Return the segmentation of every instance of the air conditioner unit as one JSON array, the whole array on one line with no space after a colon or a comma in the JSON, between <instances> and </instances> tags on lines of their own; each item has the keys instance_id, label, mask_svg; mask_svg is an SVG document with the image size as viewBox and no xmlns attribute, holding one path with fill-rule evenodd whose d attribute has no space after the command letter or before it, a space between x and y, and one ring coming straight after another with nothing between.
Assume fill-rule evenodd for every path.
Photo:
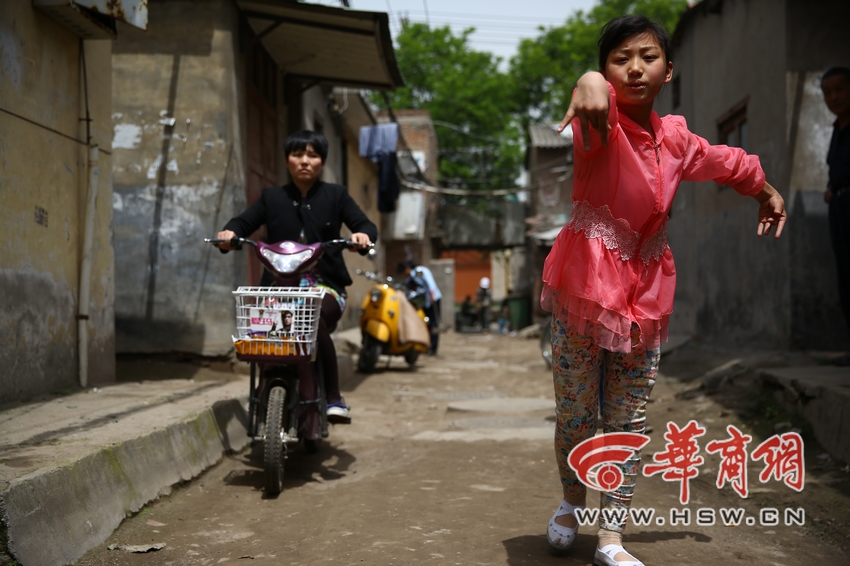
<instances>
[{"instance_id":1,"label":"air conditioner unit","mask_svg":"<svg viewBox=\"0 0 850 566\"><path fill-rule=\"evenodd\" d=\"M33 7L57 21L80 37L86 39L113 39L117 36L116 20L120 20L140 29L146 30L148 18L148 0L33 0Z\"/></svg>"}]
</instances>

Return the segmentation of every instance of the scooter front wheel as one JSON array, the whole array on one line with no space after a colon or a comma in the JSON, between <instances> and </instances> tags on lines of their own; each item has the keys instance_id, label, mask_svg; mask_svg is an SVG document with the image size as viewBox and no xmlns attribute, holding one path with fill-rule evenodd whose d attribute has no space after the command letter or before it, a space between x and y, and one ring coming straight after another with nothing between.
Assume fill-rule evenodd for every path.
<instances>
[{"instance_id":1,"label":"scooter front wheel","mask_svg":"<svg viewBox=\"0 0 850 566\"><path fill-rule=\"evenodd\" d=\"M285 389L280 386L275 386L270 390L266 415L264 450L265 488L268 494L276 495L281 492L283 485L284 466L286 454L282 436L286 394Z\"/></svg>"},{"instance_id":2,"label":"scooter front wheel","mask_svg":"<svg viewBox=\"0 0 850 566\"><path fill-rule=\"evenodd\" d=\"M417 361L420 354L418 350L412 348L404 353L404 358L407 363L410 367L414 367Z\"/></svg>"},{"instance_id":3,"label":"scooter front wheel","mask_svg":"<svg viewBox=\"0 0 850 566\"><path fill-rule=\"evenodd\" d=\"M370 373L374 371L380 355L382 347L381 343L371 335L365 334L358 361L358 371L362 373Z\"/></svg>"}]
</instances>

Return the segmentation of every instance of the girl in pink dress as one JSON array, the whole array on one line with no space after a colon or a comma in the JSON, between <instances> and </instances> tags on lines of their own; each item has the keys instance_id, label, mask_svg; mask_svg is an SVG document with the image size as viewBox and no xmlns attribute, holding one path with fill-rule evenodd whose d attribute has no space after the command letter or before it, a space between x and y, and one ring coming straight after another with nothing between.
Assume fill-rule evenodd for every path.
<instances>
[{"instance_id":1,"label":"girl in pink dress","mask_svg":"<svg viewBox=\"0 0 850 566\"><path fill-rule=\"evenodd\" d=\"M689 131L682 116L659 117L653 110L654 99L672 78L673 65L669 58L669 37L661 26L642 16L623 16L606 24L599 41L599 72L588 72L579 81L559 131L572 123L575 155L572 216L555 242L544 266L541 305L552 313L553 373L557 406L556 449L564 499L547 526L549 544L561 550L572 546L579 526L573 510L585 507L586 489L566 461L573 447L596 433L600 386L603 393L601 410L604 432L645 432L645 407L657 375L661 343L666 340L668 318L672 310L675 285L675 268L666 237L666 222L679 182L715 180L759 201L757 235L768 234L774 226L777 239L787 218L782 197L766 180L758 159L737 148L712 145ZM615 491L601 493L600 536L593 563L600 566L643 566L623 549L621 540L639 466L639 451L621 467L625 482Z\"/></svg>"}]
</instances>

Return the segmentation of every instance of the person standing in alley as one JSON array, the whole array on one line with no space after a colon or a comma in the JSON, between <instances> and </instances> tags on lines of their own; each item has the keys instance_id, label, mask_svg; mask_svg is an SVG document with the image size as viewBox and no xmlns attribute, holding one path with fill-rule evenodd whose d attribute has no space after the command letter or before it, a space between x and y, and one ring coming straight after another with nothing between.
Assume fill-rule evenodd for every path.
<instances>
[{"instance_id":1,"label":"person standing in alley","mask_svg":"<svg viewBox=\"0 0 850 566\"><path fill-rule=\"evenodd\" d=\"M414 271L415 263L411 261L405 261L399 263L397 267L397 273L403 277L403 283L408 291L407 297L416 308L422 308L427 314L431 308L431 294L428 285L420 275Z\"/></svg>"},{"instance_id":2,"label":"person standing in alley","mask_svg":"<svg viewBox=\"0 0 850 566\"><path fill-rule=\"evenodd\" d=\"M480 279L479 287L477 291L477 302L479 313L479 322L482 327L482 332L489 332L489 318L492 299L490 288L490 280L487 276Z\"/></svg>"},{"instance_id":3,"label":"person standing in alley","mask_svg":"<svg viewBox=\"0 0 850 566\"><path fill-rule=\"evenodd\" d=\"M574 447L596 436L599 415L605 433L645 433L646 407L658 373L661 343L665 341L675 292L676 271L667 241L667 218L680 181L714 181L758 202L756 235L781 234L787 218L783 197L767 182L758 158L735 147L713 146L690 131L682 116L659 116L653 109L654 100L673 76L670 37L662 26L643 16L628 14L606 23L599 40L599 71L587 73L580 78L558 132L571 125L574 139L574 181L571 220L561 231L544 263L541 306L551 313L553 376L556 407L555 449L561 482L561 502L549 521L546 534L550 545L562 551L570 548L577 539L579 510L585 508L588 489L569 462ZM593 563L598 566L644 566L638 559L624 549L622 539L640 467L640 451L635 449L625 462L616 464L617 486L600 493L599 529ZM676 563L695 563L691 558Z\"/></svg>"},{"instance_id":4,"label":"person standing in alley","mask_svg":"<svg viewBox=\"0 0 850 566\"><path fill-rule=\"evenodd\" d=\"M431 305L430 310L426 310L426 314L429 319L429 327L431 339L431 348L427 354L432 356L437 354L439 338L439 328L441 317L441 304L442 294L436 282L430 269L423 265L417 265L413 270L419 277L425 281L429 289L431 300Z\"/></svg>"},{"instance_id":5,"label":"person standing in alley","mask_svg":"<svg viewBox=\"0 0 850 566\"><path fill-rule=\"evenodd\" d=\"M847 326L850 331L850 67L832 67L825 72L821 79L821 86L825 102L829 110L836 115L827 157L829 172L827 188L823 198L829 205L829 227L831 244L835 255L838 278L839 295L843 313ZM837 365L844 366L850 365L850 351L832 361Z\"/></svg>"}]
</instances>

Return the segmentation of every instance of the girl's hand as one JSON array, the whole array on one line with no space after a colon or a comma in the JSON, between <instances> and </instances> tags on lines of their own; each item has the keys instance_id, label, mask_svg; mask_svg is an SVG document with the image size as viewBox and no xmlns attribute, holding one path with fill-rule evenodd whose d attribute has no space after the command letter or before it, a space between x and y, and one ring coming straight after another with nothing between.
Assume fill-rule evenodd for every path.
<instances>
[{"instance_id":1,"label":"girl's hand","mask_svg":"<svg viewBox=\"0 0 850 566\"><path fill-rule=\"evenodd\" d=\"M785 209L784 200L775 188L766 182L761 192L754 197L760 202L759 213L759 222L757 235L760 236L769 234L772 228L776 228L774 237L779 238L782 232L787 219L787 213Z\"/></svg>"},{"instance_id":2,"label":"girl's hand","mask_svg":"<svg viewBox=\"0 0 850 566\"><path fill-rule=\"evenodd\" d=\"M359 245L359 249L364 249L370 245L371 241L368 235L364 233L353 233L350 238L351 240L355 242ZM357 251L352 249L349 251Z\"/></svg>"},{"instance_id":3,"label":"girl's hand","mask_svg":"<svg viewBox=\"0 0 850 566\"><path fill-rule=\"evenodd\" d=\"M581 132L585 151L590 151L590 136L589 125L600 133L602 146L607 146L610 126L608 121L610 97L607 82L602 74L598 72L588 72L579 79L569 107L564 118L557 129L558 133L562 132L576 117L580 120Z\"/></svg>"},{"instance_id":4,"label":"girl's hand","mask_svg":"<svg viewBox=\"0 0 850 566\"><path fill-rule=\"evenodd\" d=\"M227 242L216 244L220 249L227 250L233 250L229 242L230 239L237 237L235 232L229 230L225 230L218 233L216 237L218 239L222 239L229 241Z\"/></svg>"}]
</instances>

